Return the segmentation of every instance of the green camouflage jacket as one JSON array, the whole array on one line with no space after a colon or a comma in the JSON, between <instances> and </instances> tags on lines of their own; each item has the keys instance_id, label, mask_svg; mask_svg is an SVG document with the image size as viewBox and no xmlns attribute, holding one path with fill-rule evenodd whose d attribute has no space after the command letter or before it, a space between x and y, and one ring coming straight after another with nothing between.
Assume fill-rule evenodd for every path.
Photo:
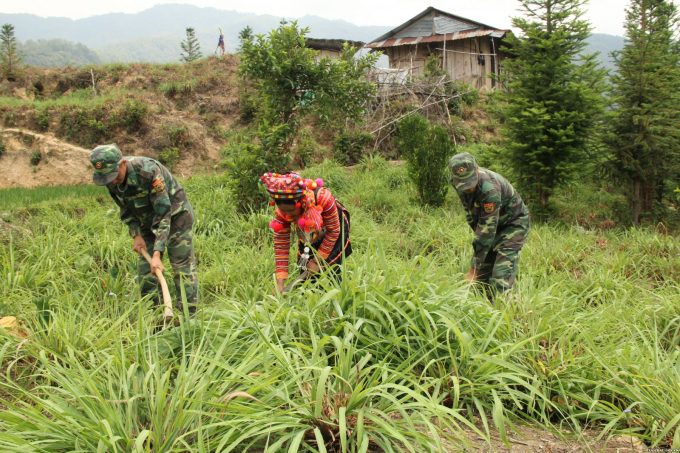
<instances>
[{"instance_id":1,"label":"green camouflage jacket","mask_svg":"<svg viewBox=\"0 0 680 453\"><path fill-rule=\"evenodd\" d=\"M466 219L475 234L473 242L474 255L472 261L472 267L480 268L490 250L496 249L502 244L506 246L512 246L515 241L519 247L523 244L529 229L529 211L518 194L510 183L500 175L487 169L479 167L479 180L475 192L458 194L466 213ZM515 231L505 234L500 234L502 230L507 230L509 226Z\"/></svg>"},{"instance_id":2,"label":"green camouflage jacket","mask_svg":"<svg viewBox=\"0 0 680 453\"><path fill-rule=\"evenodd\" d=\"M129 234L133 237L140 235L142 230L151 230L156 238L154 246L154 251L164 252L170 230L172 217L176 216L186 211L193 211L183 188L162 164L155 160L144 157L125 157L127 164L127 174L125 186L110 184L106 186L112 198L120 208L120 218L129 228Z\"/></svg>"}]
</instances>

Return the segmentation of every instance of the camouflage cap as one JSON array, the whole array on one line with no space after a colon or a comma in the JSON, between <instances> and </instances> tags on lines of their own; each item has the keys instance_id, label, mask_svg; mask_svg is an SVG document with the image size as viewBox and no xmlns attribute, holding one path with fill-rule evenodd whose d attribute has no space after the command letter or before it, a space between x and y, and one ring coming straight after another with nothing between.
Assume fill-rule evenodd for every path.
<instances>
[{"instance_id":1,"label":"camouflage cap","mask_svg":"<svg viewBox=\"0 0 680 453\"><path fill-rule=\"evenodd\" d=\"M475 159L470 153L461 153L452 157L449 162L448 165L451 177L451 182L458 193L474 188L478 182L478 175L477 171L478 167Z\"/></svg>"},{"instance_id":2,"label":"camouflage cap","mask_svg":"<svg viewBox=\"0 0 680 453\"><path fill-rule=\"evenodd\" d=\"M105 185L109 184L115 180L117 176L119 167L123 160L123 156L120 150L116 144L112 144L108 145L100 145L91 152L89 157L94 169L93 180L96 185Z\"/></svg>"}]
</instances>

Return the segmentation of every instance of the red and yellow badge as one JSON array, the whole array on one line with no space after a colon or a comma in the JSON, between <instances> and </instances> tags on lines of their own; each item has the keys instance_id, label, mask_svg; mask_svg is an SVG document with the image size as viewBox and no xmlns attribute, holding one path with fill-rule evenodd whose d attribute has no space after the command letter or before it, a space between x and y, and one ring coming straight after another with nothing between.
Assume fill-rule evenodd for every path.
<instances>
[{"instance_id":1,"label":"red and yellow badge","mask_svg":"<svg viewBox=\"0 0 680 453\"><path fill-rule=\"evenodd\" d=\"M495 210L495 203L491 202L487 203L485 203L483 204L484 212L488 214L490 214L494 212Z\"/></svg>"},{"instance_id":2,"label":"red and yellow badge","mask_svg":"<svg viewBox=\"0 0 680 453\"><path fill-rule=\"evenodd\" d=\"M102 165L101 162L97 162L95 165L96 168L99 169L103 166Z\"/></svg>"},{"instance_id":3,"label":"red and yellow badge","mask_svg":"<svg viewBox=\"0 0 680 453\"><path fill-rule=\"evenodd\" d=\"M155 192L158 193L163 192L165 189L165 185L163 179L156 179L152 184L152 186Z\"/></svg>"},{"instance_id":4,"label":"red and yellow badge","mask_svg":"<svg viewBox=\"0 0 680 453\"><path fill-rule=\"evenodd\" d=\"M465 173L466 169L466 168L461 166L458 170L458 173L461 174Z\"/></svg>"}]
</instances>

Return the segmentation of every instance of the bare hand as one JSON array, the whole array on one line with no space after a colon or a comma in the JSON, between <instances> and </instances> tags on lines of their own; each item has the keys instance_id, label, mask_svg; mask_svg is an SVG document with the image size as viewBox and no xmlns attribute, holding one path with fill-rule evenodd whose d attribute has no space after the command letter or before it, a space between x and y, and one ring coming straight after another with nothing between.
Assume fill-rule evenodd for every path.
<instances>
[{"instance_id":1,"label":"bare hand","mask_svg":"<svg viewBox=\"0 0 680 453\"><path fill-rule=\"evenodd\" d=\"M165 269L162 263L160 251L155 251L151 261L151 270L152 274L156 274L156 269L159 269L162 273Z\"/></svg>"},{"instance_id":2,"label":"bare hand","mask_svg":"<svg viewBox=\"0 0 680 453\"><path fill-rule=\"evenodd\" d=\"M285 279L277 279L276 286L274 294L279 294L283 292L284 287Z\"/></svg>"},{"instance_id":3,"label":"bare hand","mask_svg":"<svg viewBox=\"0 0 680 453\"><path fill-rule=\"evenodd\" d=\"M316 259L313 259L309 260L306 266L307 270L313 273L319 272L320 269L318 263L314 260Z\"/></svg>"},{"instance_id":4,"label":"bare hand","mask_svg":"<svg viewBox=\"0 0 680 453\"><path fill-rule=\"evenodd\" d=\"M134 237L133 250L139 254L141 255L142 254L142 250L146 250L147 249L146 244L144 240L141 235L138 235Z\"/></svg>"},{"instance_id":5,"label":"bare hand","mask_svg":"<svg viewBox=\"0 0 680 453\"><path fill-rule=\"evenodd\" d=\"M478 278L478 269L471 267L467 274L465 275L465 279L472 283L476 282Z\"/></svg>"}]
</instances>

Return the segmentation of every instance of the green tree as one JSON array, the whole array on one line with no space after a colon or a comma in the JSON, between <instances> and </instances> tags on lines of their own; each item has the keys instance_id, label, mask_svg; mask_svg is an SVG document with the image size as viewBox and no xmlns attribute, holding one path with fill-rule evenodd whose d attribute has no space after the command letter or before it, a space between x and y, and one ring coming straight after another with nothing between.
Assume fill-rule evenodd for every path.
<instances>
[{"instance_id":1,"label":"green tree","mask_svg":"<svg viewBox=\"0 0 680 453\"><path fill-rule=\"evenodd\" d=\"M243 42L252 40L253 36L253 30L250 26L246 26L241 30L239 31L238 38L239 45L237 49L237 53L241 53L243 49Z\"/></svg>"},{"instance_id":2,"label":"green tree","mask_svg":"<svg viewBox=\"0 0 680 453\"><path fill-rule=\"evenodd\" d=\"M17 75L22 59L22 54L18 49L18 44L14 32L14 26L8 23L0 27L0 69L2 72L3 77L10 81L14 81Z\"/></svg>"},{"instance_id":3,"label":"green tree","mask_svg":"<svg viewBox=\"0 0 680 453\"><path fill-rule=\"evenodd\" d=\"M612 76L612 92L615 108L611 117L606 142L610 152L609 167L615 176L624 183L633 212L633 222L638 226L642 215L649 215L656 220L654 205L660 206L668 179L678 174L680 155L680 55L674 33L678 25L678 9L672 2L665 0L631 0L627 13L625 46L622 50L613 54L618 72Z\"/></svg>"},{"instance_id":4,"label":"green tree","mask_svg":"<svg viewBox=\"0 0 680 453\"><path fill-rule=\"evenodd\" d=\"M500 97L508 102L501 112L506 119L502 132L506 159L518 183L531 201L538 201L540 213L548 212L550 197L555 189L585 172L588 147L604 112L602 94L606 88L606 72L595 61L596 55L581 56L592 28L582 17L585 0L519 0L525 17L512 18L513 26L523 31L520 37L511 35L504 50L514 57L505 60L508 88Z\"/></svg>"},{"instance_id":5,"label":"green tree","mask_svg":"<svg viewBox=\"0 0 680 453\"><path fill-rule=\"evenodd\" d=\"M454 146L444 128L440 126L431 126L426 118L420 115L412 115L401 120L397 125L397 137L395 142L401 153L407 160L407 169L409 178L416 187L419 199L425 204L433 206L439 206L443 204L449 187L449 179L447 165L448 160L453 154Z\"/></svg>"},{"instance_id":6,"label":"green tree","mask_svg":"<svg viewBox=\"0 0 680 453\"><path fill-rule=\"evenodd\" d=\"M201 58L202 54L200 49L200 45L195 35L195 30L189 26L186 30L186 39L181 44L182 51L180 58L181 61L188 63L195 61Z\"/></svg>"},{"instance_id":7,"label":"green tree","mask_svg":"<svg viewBox=\"0 0 680 453\"><path fill-rule=\"evenodd\" d=\"M362 120L366 98L374 94L375 86L367 81L366 72L375 65L378 55L371 54L357 58L355 49L345 45L340 57L334 60L327 57L320 58L318 52L305 46L305 36L310 29L299 29L296 22L287 23L283 22L267 35L260 35L241 41L240 63L239 72L243 87L252 87L255 98L249 98L249 104L257 108L255 115L258 127L259 150L250 149L248 153L258 156L256 160L245 158L237 160L229 172L234 192L239 194L242 210L254 207L251 200L265 201L246 191L250 184L244 178L256 182L264 167L267 171L284 172L290 161L291 146L298 132L300 119L308 115L316 117L321 126L356 123Z\"/></svg>"},{"instance_id":8,"label":"green tree","mask_svg":"<svg viewBox=\"0 0 680 453\"><path fill-rule=\"evenodd\" d=\"M278 28L271 31L268 36L258 35L252 39L242 41L240 76L253 82L263 105L258 117L274 125L289 124L290 136L283 143L285 151L297 132L299 119L308 114L315 115L325 126L336 120L356 122L361 120L366 99L374 93L375 87L365 79L365 75L368 69L374 66L379 56L372 54L357 58L355 49L346 45L338 59L332 60L327 57L319 58L318 52L305 46L305 35L309 33L309 29L299 29L296 22L288 24L282 23Z\"/></svg>"}]
</instances>

